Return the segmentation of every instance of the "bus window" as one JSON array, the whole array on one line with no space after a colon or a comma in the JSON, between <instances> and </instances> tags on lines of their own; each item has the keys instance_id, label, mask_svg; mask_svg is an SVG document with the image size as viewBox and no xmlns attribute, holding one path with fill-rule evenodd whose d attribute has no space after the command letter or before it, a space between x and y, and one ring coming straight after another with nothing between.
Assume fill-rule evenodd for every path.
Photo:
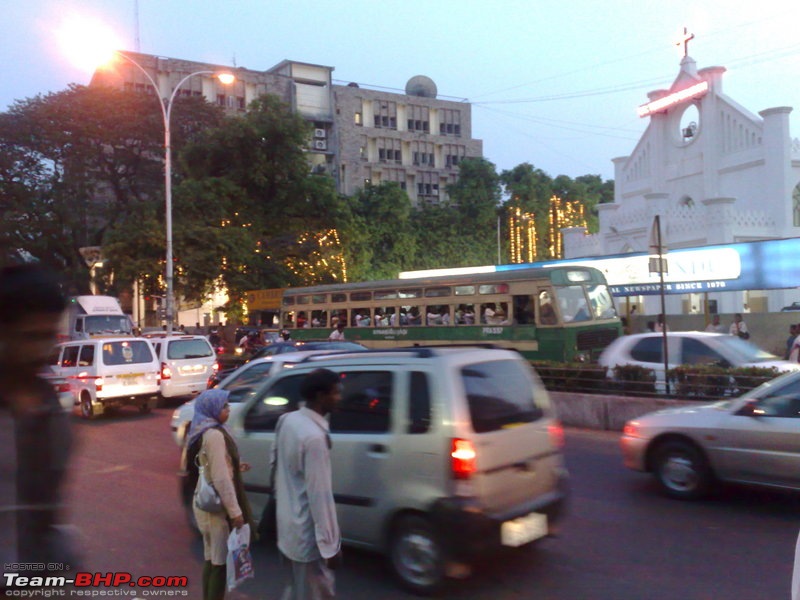
<instances>
[{"instance_id":1,"label":"bus window","mask_svg":"<svg viewBox=\"0 0 800 600\"><path fill-rule=\"evenodd\" d=\"M508 293L508 284L503 283L501 284L485 284L479 286L479 294L483 295L488 294L503 294Z\"/></svg>"},{"instance_id":2,"label":"bus window","mask_svg":"<svg viewBox=\"0 0 800 600\"><path fill-rule=\"evenodd\" d=\"M331 322L330 327L336 327L339 321L343 321L344 323L348 323L347 316L347 311L344 309L335 310L331 311Z\"/></svg>"},{"instance_id":3,"label":"bus window","mask_svg":"<svg viewBox=\"0 0 800 600\"><path fill-rule=\"evenodd\" d=\"M377 308L375 312L375 326L380 327L397 326L397 318L396 307L392 306L386 306L388 307Z\"/></svg>"},{"instance_id":4,"label":"bus window","mask_svg":"<svg viewBox=\"0 0 800 600\"><path fill-rule=\"evenodd\" d=\"M293 328L295 319L294 320L294 315L295 315L294 311L284 311L283 316L283 328Z\"/></svg>"},{"instance_id":5,"label":"bus window","mask_svg":"<svg viewBox=\"0 0 800 600\"><path fill-rule=\"evenodd\" d=\"M347 294L345 293L332 293L331 296L331 302L334 303L339 303L346 302L347 300Z\"/></svg>"},{"instance_id":6,"label":"bus window","mask_svg":"<svg viewBox=\"0 0 800 600\"><path fill-rule=\"evenodd\" d=\"M372 323L371 312L369 308L361 308L359 309L355 309L351 311L351 326L356 327L369 327Z\"/></svg>"},{"instance_id":7,"label":"bus window","mask_svg":"<svg viewBox=\"0 0 800 600\"><path fill-rule=\"evenodd\" d=\"M309 304L311 301L311 296L309 295L301 295L296 297L297 304Z\"/></svg>"},{"instance_id":8,"label":"bus window","mask_svg":"<svg viewBox=\"0 0 800 600\"><path fill-rule=\"evenodd\" d=\"M370 301L372 298L372 292L368 291L361 291L357 292L351 292L351 301L356 302Z\"/></svg>"},{"instance_id":9,"label":"bus window","mask_svg":"<svg viewBox=\"0 0 800 600\"><path fill-rule=\"evenodd\" d=\"M557 315L552 300L552 293L547 290L540 291L538 296L539 304L539 324L544 325L555 325L557 322Z\"/></svg>"},{"instance_id":10,"label":"bus window","mask_svg":"<svg viewBox=\"0 0 800 600\"><path fill-rule=\"evenodd\" d=\"M400 312L400 322L401 326L416 326L422 324L422 314L420 308L416 306L402 306Z\"/></svg>"},{"instance_id":11,"label":"bus window","mask_svg":"<svg viewBox=\"0 0 800 600\"><path fill-rule=\"evenodd\" d=\"M454 292L456 296L463 295L475 295L475 285L463 285L454 287Z\"/></svg>"},{"instance_id":12,"label":"bus window","mask_svg":"<svg viewBox=\"0 0 800 600\"><path fill-rule=\"evenodd\" d=\"M376 290L374 293L374 299L377 300L395 299L399 296L397 290Z\"/></svg>"},{"instance_id":13,"label":"bus window","mask_svg":"<svg viewBox=\"0 0 800 600\"><path fill-rule=\"evenodd\" d=\"M521 325L534 324L535 320L534 305L533 297L529 295L518 295L513 297L513 311L512 318L516 323Z\"/></svg>"},{"instance_id":14,"label":"bus window","mask_svg":"<svg viewBox=\"0 0 800 600\"><path fill-rule=\"evenodd\" d=\"M590 320L591 316L587 303L583 287L577 286L565 286L557 288L558 298L562 316L565 322L574 322Z\"/></svg>"},{"instance_id":15,"label":"bus window","mask_svg":"<svg viewBox=\"0 0 800 600\"><path fill-rule=\"evenodd\" d=\"M446 297L451 295L451 289L448 287L436 287L432 288L425 288L425 297Z\"/></svg>"},{"instance_id":16,"label":"bus window","mask_svg":"<svg viewBox=\"0 0 800 600\"><path fill-rule=\"evenodd\" d=\"M481 311L481 322L488 325L507 325L511 323L508 315L508 306L506 302L492 303L485 303L480 305Z\"/></svg>"},{"instance_id":17,"label":"bus window","mask_svg":"<svg viewBox=\"0 0 800 600\"><path fill-rule=\"evenodd\" d=\"M324 310L315 310L311 312L311 317L310 326L313 328L323 327L327 327L327 312Z\"/></svg>"},{"instance_id":18,"label":"bus window","mask_svg":"<svg viewBox=\"0 0 800 600\"><path fill-rule=\"evenodd\" d=\"M429 305L426 309L426 322L428 326L443 325L450 325L451 321L449 305Z\"/></svg>"},{"instance_id":19,"label":"bus window","mask_svg":"<svg viewBox=\"0 0 800 600\"><path fill-rule=\"evenodd\" d=\"M455 325L475 325L475 312L473 304L459 304L455 312Z\"/></svg>"},{"instance_id":20,"label":"bus window","mask_svg":"<svg viewBox=\"0 0 800 600\"><path fill-rule=\"evenodd\" d=\"M296 322L296 328L305 328L310 327L310 322L309 322L305 311L298 311Z\"/></svg>"}]
</instances>

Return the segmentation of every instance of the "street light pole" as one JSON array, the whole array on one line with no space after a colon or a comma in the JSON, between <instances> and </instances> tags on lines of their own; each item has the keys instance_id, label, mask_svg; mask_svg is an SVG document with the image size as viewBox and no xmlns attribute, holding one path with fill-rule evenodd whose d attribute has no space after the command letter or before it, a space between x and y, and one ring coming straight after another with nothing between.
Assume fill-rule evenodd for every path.
<instances>
[{"instance_id":1,"label":"street light pole","mask_svg":"<svg viewBox=\"0 0 800 600\"><path fill-rule=\"evenodd\" d=\"M175 313L174 294L174 275L172 221L172 168L171 145L171 132L170 125L172 106L178 91L185 82L192 77L199 75L217 75L220 82L227 85L234 81L233 75L206 70L198 71L186 75L174 88L168 100L164 103L161 99L159 87L150 74L135 60L126 54L119 51L114 51L117 55L131 63L141 71L155 90L161 110L164 128L165 227L166 231L165 281L166 281L165 315L167 323L167 333L171 334L173 330Z\"/></svg>"}]
</instances>

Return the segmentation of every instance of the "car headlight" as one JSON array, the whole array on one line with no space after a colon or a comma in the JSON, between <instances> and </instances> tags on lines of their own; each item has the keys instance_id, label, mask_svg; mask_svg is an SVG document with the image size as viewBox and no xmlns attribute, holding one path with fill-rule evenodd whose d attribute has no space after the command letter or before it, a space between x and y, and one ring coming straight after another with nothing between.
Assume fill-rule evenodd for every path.
<instances>
[{"instance_id":1,"label":"car headlight","mask_svg":"<svg viewBox=\"0 0 800 600\"><path fill-rule=\"evenodd\" d=\"M625 423L623 430L623 435L631 437L640 437L640 424L637 420L632 420Z\"/></svg>"}]
</instances>

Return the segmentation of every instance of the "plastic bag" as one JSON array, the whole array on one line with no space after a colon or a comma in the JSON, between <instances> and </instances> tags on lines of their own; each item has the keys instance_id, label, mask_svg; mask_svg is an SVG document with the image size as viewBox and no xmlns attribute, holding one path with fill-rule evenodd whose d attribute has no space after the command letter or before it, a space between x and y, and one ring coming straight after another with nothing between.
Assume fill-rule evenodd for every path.
<instances>
[{"instance_id":1,"label":"plastic bag","mask_svg":"<svg viewBox=\"0 0 800 600\"><path fill-rule=\"evenodd\" d=\"M249 524L245 524L241 528L233 529L229 535L227 543L228 552L226 565L227 571L227 587L228 591L233 590L245 580L254 577L254 571L252 558L249 547L250 539L250 528Z\"/></svg>"}]
</instances>

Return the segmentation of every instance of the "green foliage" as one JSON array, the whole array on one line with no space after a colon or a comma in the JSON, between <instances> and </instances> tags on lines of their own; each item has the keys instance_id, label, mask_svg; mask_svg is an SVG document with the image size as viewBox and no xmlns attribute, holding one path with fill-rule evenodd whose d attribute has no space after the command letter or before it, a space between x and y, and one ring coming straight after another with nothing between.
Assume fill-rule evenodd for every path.
<instances>
[{"instance_id":1,"label":"green foliage","mask_svg":"<svg viewBox=\"0 0 800 600\"><path fill-rule=\"evenodd\" d=\"M614 379L621 393L628 395L644 394L651 395L655 393L655 372L651 369L637 365L618 365L613 368Z\"/></svg>"},{"instance_id":2,"label":"green foliage","mask_svg":"<svg viewBox=\"0 0 800 600\"><path fill-rule=\"evenodd\" d=\"M669 378L676 383L673 393L681 397L706 398L711 399L739 395L751 390L781 374L777 368L747 367L728 369L711 365L682 365L669 370Z\"/></svg>"},{"instance_id":3,"label":"green foliage","mask_svg":"<svg viewBox=\"0 0 800 600\"><path fill-rule=\"evenodd\" d=\"M597 389L607 382L607 368L596 364L586 363L561 363L553 361L530 361L548 390L557 391L590 392Z\"/></svg>"}]
</instances>

